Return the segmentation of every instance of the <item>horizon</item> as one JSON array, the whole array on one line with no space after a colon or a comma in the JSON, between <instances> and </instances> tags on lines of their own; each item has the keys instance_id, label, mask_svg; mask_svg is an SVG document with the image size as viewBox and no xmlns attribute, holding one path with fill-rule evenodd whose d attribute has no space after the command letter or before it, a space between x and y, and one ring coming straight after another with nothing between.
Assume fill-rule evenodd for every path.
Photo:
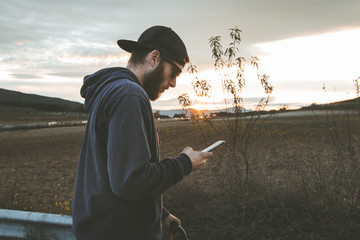
<instances>
[{"instance_id":1,"label":"horizon","mask_svg":"<svg viewBox=\"0 0 360 240\"><path fill-rule=\"evenodd\" d=\"M219 104L212 108L206 108L206 106L201 109L199 109L193 106L188 107L185 111L179 104L177 108L167 109L161 109L153 108L153 113L158 112L162 115L170 117L174 117L175 114L180 114L185 113L190 110L200 111L198 112L204 111L204 113L208 113L225 112L232 111L233 107L229 106L224 106L220 107ZM270 103L268 108L258 111L278 111L284 109L288 111L293 110L300 110L303 108L309 107L314 104L319 106L327 104L331 104L360 98L358 95L357 97L353 98L345 99L337 101L322 103L314 103L304 104L300 103L296 104L296 103L291 106L280 104L282 105L274 104ZM49 96L23 92L0 88L7 91L12 91L27 95L34 95L39 97L52 98L68 101L76 103L83 104L83 102L75 101L70 100L57 97L53 97ZM244 111L251 111L255 109L253 109L244 107Z\"/></svg>"}]
</instances>

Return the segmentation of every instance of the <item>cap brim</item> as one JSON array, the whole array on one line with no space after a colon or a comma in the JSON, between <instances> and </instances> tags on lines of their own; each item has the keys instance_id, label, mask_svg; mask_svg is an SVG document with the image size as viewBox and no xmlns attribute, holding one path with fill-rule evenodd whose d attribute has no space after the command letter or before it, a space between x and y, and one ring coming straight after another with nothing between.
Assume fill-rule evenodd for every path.
<instances>
[{"instance_id":1,"label":"cap brim","mask_svg":"<svg viewBox=\"0 0 360 240\"><path fill-rule=\"evenodd\" d=\"M146 47L146 46L135 41L129 40L127 40L121 39L117 41L118 46L124 50L130 53L134 50L134 49L142 47Z\"/></svg>"}]
</instances>

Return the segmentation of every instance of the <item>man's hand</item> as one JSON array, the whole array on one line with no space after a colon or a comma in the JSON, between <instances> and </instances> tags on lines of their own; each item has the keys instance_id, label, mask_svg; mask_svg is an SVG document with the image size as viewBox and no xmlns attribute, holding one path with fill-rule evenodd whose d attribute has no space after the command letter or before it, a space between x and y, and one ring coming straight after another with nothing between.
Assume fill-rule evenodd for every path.
<instances>
[{"instance_id":1,"label":"man's hand","mask_svg":"<svg viewBox=\"0 0 360 240\"><path fill-rule=\"evenodd\" d=\"M192 163L192 171L195 171L199 169L206 163L207 159L213 157L213 154L210 152L203 152L195 151L190 147L185 147L182 153L184 153L188 155Z\"/></svg>"},{"instance_id":2,"label":"man's hand","mask_svg":"<svg viewBox=\"0 0 360 240\"><path fill-rule=\"evenodd\" d=\"M173 234L172 234L170 230L170 223L174 221L178 222L179 226L181 226L181 222L180 219L176 218L174 215L170 214L169 213L168 217L165 218L162 223L163 223L163 230L165 234L168 234L169 238L169 240L173 240L174 236L177 236Z\"/></svg>"}]
</instances>

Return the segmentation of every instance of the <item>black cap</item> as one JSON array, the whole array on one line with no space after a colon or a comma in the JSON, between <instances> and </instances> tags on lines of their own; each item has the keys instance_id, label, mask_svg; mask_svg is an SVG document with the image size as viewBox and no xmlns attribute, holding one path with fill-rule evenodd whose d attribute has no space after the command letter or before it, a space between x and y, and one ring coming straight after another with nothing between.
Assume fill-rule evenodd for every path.
<instances>
[{"instance_id":1,"label":"black cap","mask_svg":"<svg viewBox=\"0 0 360 240\"><path fill-rule=\"evenodd\" d=\"M159 50L158 51L162 54L183 66L189 62L189 57L185 45L179 36L170 28L162 26L153 26L144 31L139 38L138 41L134 41L121 39L117 41L118 46L126 51L131 53L134 49L142 47Z\"/></svg>"}]
</instances>

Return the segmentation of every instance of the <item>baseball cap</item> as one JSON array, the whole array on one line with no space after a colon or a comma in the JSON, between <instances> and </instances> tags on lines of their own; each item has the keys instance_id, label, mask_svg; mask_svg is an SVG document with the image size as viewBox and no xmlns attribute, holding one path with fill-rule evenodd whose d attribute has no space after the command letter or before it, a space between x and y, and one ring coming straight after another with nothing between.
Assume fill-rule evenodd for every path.
<instances>
[{"instance_id":1,"label":"baseball cap","mask_svg":"<svg viewBox=\"0 0 360 240\"><path fill-rule=\"evenodd\" d=\"M163 26L154 26L145 30L140 36L137 41L121 39L117 41L119 47L126 51L131 53L134 49L139 48L147 48L154 49L158 50L161 54L170 59L178 63L183 66L189 62L189 57L185 45L181 39L171 28Z\"/></svg>"}]
</instances>

